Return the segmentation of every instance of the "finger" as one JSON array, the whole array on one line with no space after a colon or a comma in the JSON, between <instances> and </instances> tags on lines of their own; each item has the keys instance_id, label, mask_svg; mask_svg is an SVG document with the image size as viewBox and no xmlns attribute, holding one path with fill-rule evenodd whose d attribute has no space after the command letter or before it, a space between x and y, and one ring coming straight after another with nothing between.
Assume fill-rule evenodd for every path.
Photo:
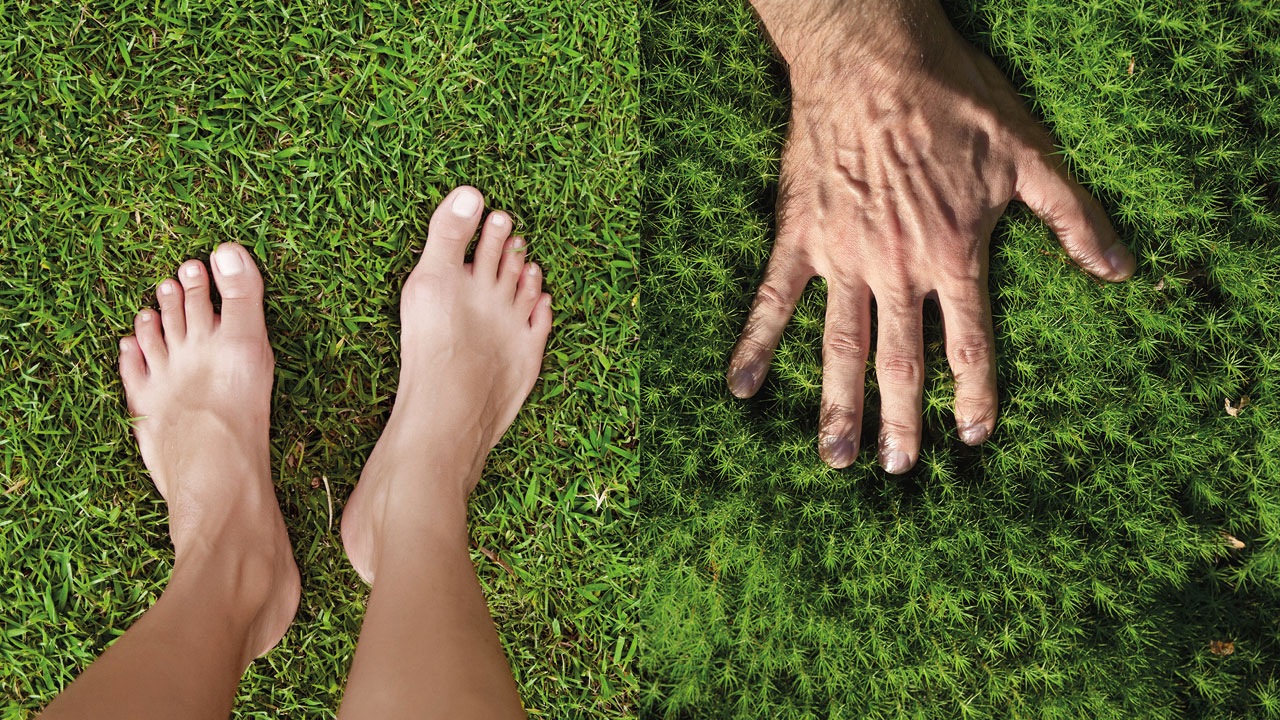
<instances>
[{"instance_id":1,"label":"finger","mask_svg":"<svg viewBox=\"0 0 1280 720\"><path fill-rule=\"evenodd\" d=\"M812 274L790 253L780 253L775 251L769 262L763 281L757 292L747 321L731 356L727 378L730 391L739 398L751 397L759 390L780 337L794 310L795 305Z\"/></svg>"},{"instance_id":2,"label":"finger","mask_svg":"<svg viewBox=\"0 0 1280 720\"><path fill-rule=\"evenodd\" d=\"M819 452L824 462L835 468L843 468L852 464L857 455L864 400L864 379L870 341L870 289L859 281L856 287L833 286L829 289L823 341L823 365Z\"/></svg>"},{"instance_id":3,"label":"finger","mask_svg":"<svg viewBox=\"0 0 1280 720\"><path fill-rule=\"evenodd\" d=\"M967 445L977 445L985 441L994 430L998 404L994 343L989 301L985 292L986 280L984 271L980 285L967 284L938 290L938 298L943 314L946 352L955 380L955 414L958 434Z\"/></svg>"},{"instance_id":4,"label":"finger","mask_svg":"<svg viewBox=\"0 0 1280 720\"><path fill-rule=\"evenodd\" d=\"M923 382L922 300L919 296L887 293L883 301L877 295L878 307L877 313L878 327L875 367L881 399L881 426L879 440L879 461L886 471L895 474L904 473L914 465L918 456L920 443Z\"/></svg>"},{"instance_id":5,"label":"finger","mask_svg":"<svg viewBox=\"0 0 1280 720\"><path fill-rule=\"evenodd\" d=\"M1032 152L1019 166L1015 196L1026 204L1051 227L1066 252L1081 266L1096 276L1111 281L1124 281L1133 275L1137 259L1119 239L1104 210L1088 192L1072 179L1055 155Z\"/></svg>"}]
</instances>

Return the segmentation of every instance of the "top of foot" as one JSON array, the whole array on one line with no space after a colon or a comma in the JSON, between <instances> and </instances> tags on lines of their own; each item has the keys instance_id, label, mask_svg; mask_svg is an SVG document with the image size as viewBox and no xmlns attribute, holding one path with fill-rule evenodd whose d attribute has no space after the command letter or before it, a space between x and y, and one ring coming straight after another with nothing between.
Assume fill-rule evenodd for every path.
<instances>
[{"instance_id":1,"label":"top of foot","mask_svg":"<svg viewBox=\"0 0 1280 720\"><path fill-rule=\"evenodd\" d=\"M209 267L194 259L179 266L176 279L166 279L157 287L158 312L145 308L135 317L135 334L120 341L120 370L142 458L170 511L170 534L175 547L175 568L191 557L214 554L237 563L236 591L264 607L253 641L255 651L264 652L279 640L295 611L301 586L272 482L269 451L270 396L273 377L273 356L263 318L263 282L249 253L237 244L223 244L214 253ZM210 296L210 281L215 281L222 299L221 313L215 313Z\"/></svg>"},{"instance_id":2,"label":"top of foot","mask_svg":"<svg viewBox=\"0 0 1280 720\"><path fill-rule=\"evenodd\" d=\"M426 506L447 506L465 517L465 501L477 481L485 457L509 427L537 379L552 319L549 294L543 293L540 267L526 260L523 239L512 234L512 220L505 212L493 211L482 221L485 200L475 188L464 186L451 191L433 213L423 254L406 282L401 302L402 340L400 381L392 415L344 512L342 531L347 553L361 577L372 583L383 523ZM472 263L465 262L466 250L479 231Z\"/></svg>"}]
</instances>

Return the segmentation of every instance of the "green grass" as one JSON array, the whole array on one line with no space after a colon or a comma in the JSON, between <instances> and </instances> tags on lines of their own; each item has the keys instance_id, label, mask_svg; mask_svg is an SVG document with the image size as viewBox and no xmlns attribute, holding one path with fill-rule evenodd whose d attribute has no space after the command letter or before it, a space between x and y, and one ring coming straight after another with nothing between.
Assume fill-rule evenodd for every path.
<instances>
[{"instance_id":1,"label":"green grass","mask_svg":"<svg viewBox=\"0 0 1280 720\"><path fill-rule=\"evenodd\" d=\"M788 112L787 86L746 4L686 0L645 4L641 11L643 140L642 470L641 711L657 718L1280 718L1280 314L1280 5L1262 0L1197 4L1000 0L950 3L947 11L964 34L996 59L1052 129L1081 180L1101 198L1141 263L1132 282L1104 287L1071 266L1041 221L1015 206L997 228L991 274L1003 416L990 443L968 449L954 437L950 382L936 310L928 313L924 450L917 470L902 478L883 475L870 448L845 472L824 468L815 452L823 292L811 286L786 334L764 391L752 402L733 400L723 382L726 361L768 257L778 158ZM878 409L873 383L863 437L875 438ZM1253 399L1237 418L1224 412L1224 399ZM1233 641L1233 655L1214 655L1210 641ZM1223 531L1245 541L1244 550L1228 549Z\"/></svg>"},{"instance_id":2,"label":"green grass","mask_svg":"<svg viewBox=\"0 0 1280 720\"><path fill-rule=\"evenodd\" d=\"M245 242L263 267L277 368L272 445L280 497L303 574L304 594L296 622L279 648L251 668L240 690L237 717L332 717L339 702L368 592L345 561L337 533L341 509L389 411L397 373L397 300L436 201L453 185L471 182L513 215L545 270L557 317L540 385L490 463L472 506L472 540L508 564L510 572L478 550L473 555L527 706L536 718L613 718L631 711L637 682L627 669L636 649L630 588L637 571L627 543L635 518L637 369L636 283L638 42L635 10L612 2L527 1L493 4L378 2L145 2L31 3L0 1L0 629L0 718L30 718L155 600L171 571L164 510L132 446L115 367L116 343L159 282L185 257L203 257L222 240Z\"/></svg>"}]
</instances>

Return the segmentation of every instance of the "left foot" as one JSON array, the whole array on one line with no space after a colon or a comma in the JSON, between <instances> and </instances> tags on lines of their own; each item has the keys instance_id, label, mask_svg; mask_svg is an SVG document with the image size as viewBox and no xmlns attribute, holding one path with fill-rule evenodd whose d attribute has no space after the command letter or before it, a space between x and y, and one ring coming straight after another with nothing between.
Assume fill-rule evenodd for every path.
<instances>
[{"instance_id":1,"label":"left foot","mask_svg":"<svg viewBox=\"0 0 1280 720\"><path fill-rule=\"evenodd\" d=\"M526 261L522 238L511 235L511 217L495 210L481 226L484 201L477 189L463 186L452 191L436 210L429 225L427 247L405 286L401 304L401 375L392 414L342 514L343 545L356 571L366 582L373 583L378 558L388 542L389 527L459 526L465 543L466 500L479 478L484 459L508 428L536 381L552 321L550 296L542 291L542 274L537 265ZM479 237L472 263L463 262L467 247L478 231Z\"/></svg>"},{"instance_id":2,"label":"left foot","mask_svg":"<svg viewBox=\"0 0 1280 720\"><path fill-rule=\"evenodd\" d=\"M120 341L120 370L141 455L170 511L170 533L175 549L175 576L189 568L228 593L250 624L246 648L249 658L266 653L280 640L295 614L300 594L299 576L272 483L269 450L269 413L274 364L263 317L263 283L250 255L239 245L228 243L217 248L209 264L223 300L221 312L215 314L210 297L210 272L200 260L189 260L178 269L178 281L167 279L157 289L160 313L144 308L135 319L135 334Z\"/></svg>"}]
</instances>

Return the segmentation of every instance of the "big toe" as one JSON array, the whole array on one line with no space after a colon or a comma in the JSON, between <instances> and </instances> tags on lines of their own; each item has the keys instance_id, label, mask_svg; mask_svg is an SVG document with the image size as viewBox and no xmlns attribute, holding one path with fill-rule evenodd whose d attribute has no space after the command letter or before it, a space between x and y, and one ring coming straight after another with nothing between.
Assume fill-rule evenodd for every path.
<instances>
[{"instance_id":1,"label":"big toe","mask_svg":"<svg viewBox=\"0 0 1280 720\"><path fill-rule=\"evenodd\" d=\"M482 194L472 186L461 186L450 192L435 210L430 221L427 244L423 254L423 261L439 265L461 265L464 261L467 247L477 231L484 203Z\"/></svg>"},{"instance_id":2,"label":"big toe","mask_svg":"<svg viewBox=\"0 0 1280 720\"><path fill-rule=\"evenodd\" d=\"M249 252L237 243L224 243L215 250L210 263L222 302L220 331L238 334L251 334L265 332L265 324L263 314L263 280Z\"/></svg>"}]
</instances>

